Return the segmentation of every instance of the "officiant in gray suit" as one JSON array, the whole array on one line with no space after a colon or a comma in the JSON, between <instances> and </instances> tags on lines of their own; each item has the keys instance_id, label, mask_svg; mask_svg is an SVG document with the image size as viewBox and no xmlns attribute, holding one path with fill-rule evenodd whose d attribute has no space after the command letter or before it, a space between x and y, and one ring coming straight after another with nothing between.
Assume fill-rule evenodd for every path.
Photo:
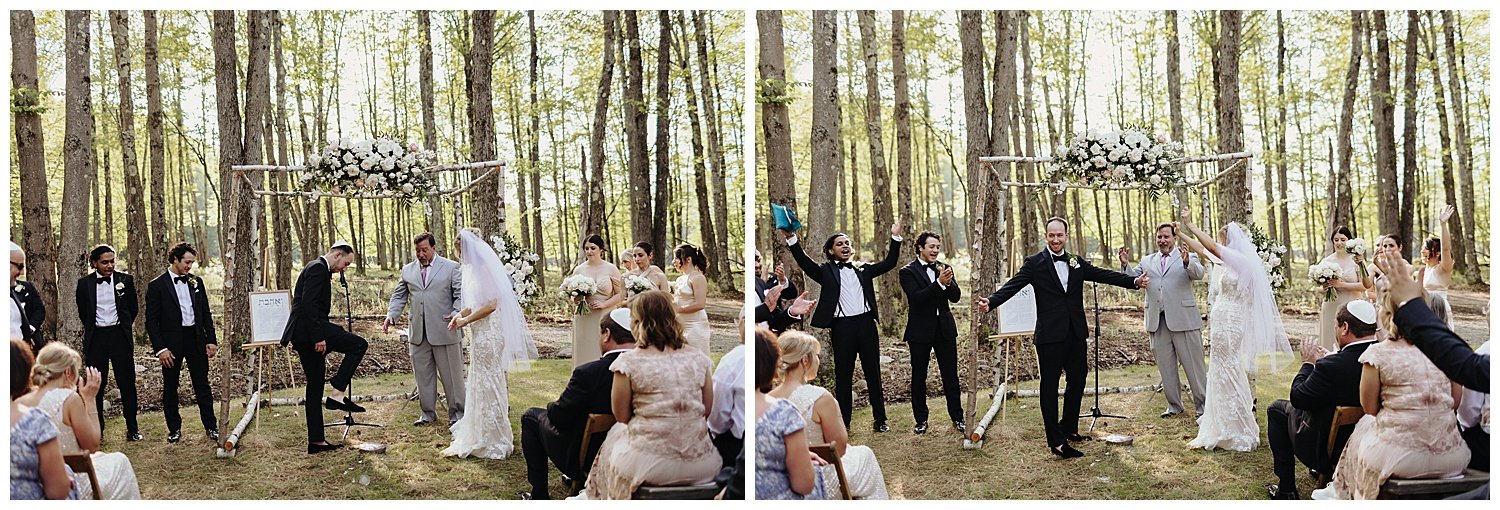
<instances>
[{"instance_id":1,"label":"officiant in gray suit","mask_svg":"<svg viewBox=\"0 0 1500 510\"><path fill-rule=\"evenodd\" d=\"M1181 365L1193 397L1196 413L1201 416L1206 402L1206 375L1205 358L1201 335L1203 324L1192 282L1203 278L1206 272L1195 254L1190 254L1186 247L1176 248L1176 226L1165 222L1156 229L1156 246L1160 251L1144 257L1135 268L1128 268L1129 249L1122 247L1119 252L1122 271L1132 276L1147 275L1153 283L1146 293L1145 327L1151 336L1151 346L1157 362L1168 407L1161 417L1171 417L1184 411L1181 396L1181 383L1176 366Z\"/></svg>"},{"instance_id":2,"label":"officiant in gray suit","mask_svg":"<svg viewBox=\"0 0 1500 510\"><path fill-rule=\"evenodd\" d=\"M414 238L416 260L402 267L401 278L390 299L384 330L387 334L410 300L408 341L422 415L413 425L426 425L436 420L437 383L440 379L447 398L449 423L457 422L464 414L465 379L462 333L448 330L448 321L463 308L460 301L461 277L458 262L437 255L435 236L425 231Z\"/></svg>"}]
</instances>

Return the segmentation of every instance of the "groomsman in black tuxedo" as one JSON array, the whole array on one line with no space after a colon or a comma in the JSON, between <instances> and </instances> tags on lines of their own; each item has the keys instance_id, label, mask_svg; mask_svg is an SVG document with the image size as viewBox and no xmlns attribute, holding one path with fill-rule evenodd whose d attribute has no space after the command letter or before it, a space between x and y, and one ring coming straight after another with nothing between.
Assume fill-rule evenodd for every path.
<instances>
[{"instance_id":1,"label":"groomsman in black tuxedo","mask_svg":"<svg viewBox=\"0 0 1500 510\"><path fill-rule=\"evenodd\" d=\"M183 364L188 366L201 421L208 437L215 441L219 439L208 372L210 359L216 355L217 347L213 318L202 279L190 272L196 261L196 251L189 243L179 243L169 250L169 269L147 284L145 325L155 354L163 368L162 406L168 429L168 441L174 443L180 441L182 420L179 411L178 391Z\"/></svg>"},{"instance_id":2,"label":"groomsman in black tuxedo","mask_svg":"<svg viewBox=\"0 0 1500 510\"><path fill-rule=\"evenodd\" d=\"M1273 469L1279 482L1267 488L1271 499L1301 499L1295 484L1295 463L1299 460L1312 469L1330 474L1338 459L1328 459L1325 453L1334 411L1339 406L1360 406L1360 384L1363 365L1358 360L1368 347L1376 342L1376 308L1367 301L1355 300L1344 305L1336 316L1336 331L1339 350L1332 354L1315 342L1303 342L1301 350L1303 364L1291 383L1290 400L1275 400L1267 409L1267 438L1273 457Z\"/></svg>"},{"instance_id":3,"label":"groomsman in black tuxedo","mask_svg":"<svg viewBox=\"0 0 1500 510\"><path fill-rule=\"evenodd\" d=\"M79 279L76 286L75 299L83 329L83 354L86 365L98 369L102 381L107 380L110 365L114 366L116 383L121 395L123 411L127 426L126 440L137 441L142 439L136 418L138 407L132 326L140 308L132 276L115 270L116 254L112 246L101 244L91 250L89 260L95 271ZM102 388L96 397L96 408L101 410L99 419L101 435L104 428L103 409L103 394Z\"/></svg>"},{"instance_id":4,"label":"groomsman in black tuxedo","mask_svg":"<svg viewBox=\"0 0 1500 510\"><path fill-rule=\"evenodd\" d=\"M328 321L332 296L331 279L333 274L343 272L354 260L354 248L346 242L338 241L329 249L328 253L308 263L296 281L290 312L281 339L281 346L291 345L298 353L307 383L305 392L304 413L308 434L307 453L312 454L339 449L341 445L328 444L325 440L323 414L320 407L351 412L365 412L364 408L355 403L346 394L358 365L368 349L368 341ZM329 352L339 352L345 354L333 378L326 379L326 357ZM325 379L333 390L325 399L323 392Z\"/></svg>"},{"instance_id":5,"label":"groomsman in black tuxedo","mask_svg":"<svg viewBox=\"0 0 1500 510\"><path fill-rule=\"evenodd\" d=\"M957 303L962 296L951 266L937 262L942 246L941 236L931 232L923 232L916 237L918 258L900 270L899 277L909 305L908 319L903 338L910 348L912 368L911 384L912 406L916 423L913 433L924 434L928 429L927 382L927 371L931 355L936 355L949 415L955 429L962 434L965 430L958 375L956 346L957 328L948 303Z\"/></svg>"},{"instance_id":6,"label":"groomsman in black tuxedo","mask_svg":"<svg viewBox=\"0 0 1500 510\"><path fill-rule=\"evenodd\" d=\"M831 329L836 374L835 393L847 429L852 417L854 361L859 358L869 390L869 398L874 417L873 431L884 432L889 430L886 420L879 362L878 311L874 294L874 278L894 269L899 258L901 225L899 220L891 226L887 255L879 262L857 266L849 262L855 252L847 235L835 234L826 240L823 247L827 262L819 264L808 258L795 234L782 230L792 255L806 275L821 285L819 298L811 322L812 326Z\"/></svg>"},{"instance_id":7,"label":"groomsman in black tuxedo","mask_svg":"<svg viewBox=\"0 0 1500 510\"><path fill-rule=\"evenodd\" d=\"M980 313L988 313L992 307L998 307L1027 285L1033 285L1037 313L1034 337L1040 371L1041 407L1049 450L1059 458L1075 458L1085 455L1067 444L1088 439L1077 433L1080 408L1088 369L1087 358L1088 331L1083 308L1083 282L1090 281L1131 289L1147 288L1150 278L1145 275L1135 278L1125 274L1093 266L1085 258L1064 252L1068 237L1068 222L1055 216L1046 222L1046 248L1025 260L1020 270L989 297L976 300ZM1059 377L1066 373L1063 415L1059 421L1056 399Z\"/></svg>"}]
</instances>

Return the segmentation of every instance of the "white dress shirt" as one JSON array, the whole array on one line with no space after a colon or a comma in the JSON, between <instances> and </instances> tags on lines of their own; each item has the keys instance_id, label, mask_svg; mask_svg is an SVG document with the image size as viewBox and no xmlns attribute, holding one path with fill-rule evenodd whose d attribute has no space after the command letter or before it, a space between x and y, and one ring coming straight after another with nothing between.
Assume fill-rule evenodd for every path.
<instances>
[{"instance_id":1,"label":"white dress shirt","mask_svg":"<svg viewBox=\"0 0 1500 510\"><path fill-rule=\"evenodd\" d=\"M741 343L722 357L713 375L713 383L714 405L708 421L710 431L716 435L728 432L737 438L743 438L744 432L745 352L745 346Z\"/></svg>"},{"instance_id":2,"label":"white dress shirt","mask_svg":"<svg viewBox=\"0 0 1500 510\"><path fill-rule=\"evenodd\" d=\"M1070 271L1069 263L1054 260L1053 265L1056 271L1062 287L1065 293L1068 289L1068 286ZM1048 253L1055 257L1063 256L1065 252L1052 252L1049 248Z\"/></svg>"},{"instance_id":3,"label":"white dress shirt","mask_svg":"<svg viewBox=\"0 0 1500 510\"><path fill-rule=\"evenodd\" d=\"M1462 399L1457 414L1459 423L1466 429L1481 425L1485 433L1489 434L1489 422L1487 417L1490 405L1489 394L1465 388L1462 394ZM1486 341L1474 353L1488 355L1490 342Z\"/></svg>"},{"instance_id":4,"label":"white dress shirt","mask_svg":"<svg viewBox=\"0 0 1500 510\"><path fill-rule=\"evenodd\" d=\"M941 290L946 290L946 285L939 281L936 272L930 267L928 267L924 270L929 278L929 281L937 283ZM940 316L942 311L935 309L934 316ZM918 259L918 263L921 264L926 265L926 263Z\"/></svg>"},{"instance_id":5,"label":"white dress shirt","mask_svg":"<svg viewBox=\"0 0 1500 510\"><path fill-rule=\"evenodd\" d=\"M112 274L106 283L98 283L98 276L96 272L90 281L95 287L96 300L95 327L102 327L113 326L119 324L119 317L116 303L115 286L116 282Z\"/></svg>"},{"instance_id":6,"label":"white dress shirt","mask_svg":"<svg viewBox=\"0 0 1500 510\"><path fill-rule=\"evenodd\" d=\"M21 325L25 319L22 313L22 305L18 303L13 298L9 300L10 316L10 330L11 338L22 338L23 336Z\"/></svg>"},{"instance_id":7,"label":"white dress shirt","mask_svg":"<svg viewBox=\"0 0 1500 510\"><path fill-rule=\"evenodd\" d=\"M182 327L189 327L195 325L195 315L192 302L192 288L186 283L175 279L184 275L178 275L169 268L167 273L172 280L182 318Z\"/></svg>"}]
</instances>

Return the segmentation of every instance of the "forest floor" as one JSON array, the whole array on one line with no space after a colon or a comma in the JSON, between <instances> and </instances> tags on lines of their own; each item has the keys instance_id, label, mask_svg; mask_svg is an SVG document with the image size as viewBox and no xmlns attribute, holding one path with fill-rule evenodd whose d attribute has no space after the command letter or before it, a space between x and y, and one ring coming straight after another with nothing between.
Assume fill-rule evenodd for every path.
<instances>
[{"instance_id":1,"label":"forest floor","mask_svg":"<svg viewBox=\"0 0 1500 510\"><path fill-rule=\"evenodd\" d=\"M1093 435L1123 434L1135 437L1132 445L1120 446L1092 440L1078 447L1088 456L1070 461L1056 460L1046 449L1037 397L1013 398L1006 402L1003 419L997 416L981 449L962 450L962 437L949 426L935 362L929 369L929 432L925 435L912 435L909 356L898 334L884 340L883 385L887 397L888 433L872 433L873 418L866 403L862 376L855 377L857 403L850 431L852 444L865 444L875 450L893 499L1263 499L1265 486L1276 481L1271 471L1271 456L1264 437L1265 405L1285 397L1299 361L1293 358L1276 371L1262 370L1256 378L1257 420L1262 426L1262 445L1249 453L1189 449L1186 444L1198 431L1191 412L1165 419L1157 417L1167 406L1159 391L1102 395L1098 402L1105 413L1133 416L1133 420L1101 419ZM1099 376L1102 387L1157 385L1161 381L1137 310L1102 313L1104 369ZM1458 289L1452 293L1458 333L1476 347L1489 338L1488 293ZM1284 312L1283 320L1294 345L1317 335L1317 315ZM1036 390L1034 351L1024 339L1020 345L1020 390ZM988 368L981 366L984 379L976 407L980 415L989 408L993 391ZM1304 496L1316 487L1299 467L1299 489ZM1083 413L1094 404L1093 396L1084 396ZM1080 432L1088 436L1089 418L1080 422ZM961 377L967 379L967 369L960 368ZM1189 391L1182 392L1191 407Z\"/></svg>"}]
</instances>

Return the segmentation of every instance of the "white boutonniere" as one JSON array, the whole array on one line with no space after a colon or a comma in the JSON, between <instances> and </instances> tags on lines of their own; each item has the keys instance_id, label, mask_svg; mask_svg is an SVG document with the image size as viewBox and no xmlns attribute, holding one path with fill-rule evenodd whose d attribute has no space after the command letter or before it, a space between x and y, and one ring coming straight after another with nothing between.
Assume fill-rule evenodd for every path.
<instances>
[{"instance_id":1,"label":"white boutonniere","mask_svg":"<svg viewBox=\"0 0 1500 510\"><path fill-rule=\"evenodd\" d=\"M1076 256L1069 256L1069 264L1070 268L1074 269L1078 269L1080 267L1079 258Z\"/></svg>"},{"instance_id":2,"label":"white boutonniere","mask_svg":"<svg viewBox=\"0 0 1500 510\"><path fill-rule=\"evenodd\" d=\"M14 291L19 294L20 293L24 293L24 289L25 290L23 286L18 284L14 287Z\"/></svg>"},{"instance_id":3,"label":"white boutonniere","mask_svg":"<svg viewBox=\"0 0 1500 510\"><path fill-rule=\"evenodd\" d=\"M119 291L123 291L124 287L123 282L121 282L115 284L115 290Z\"/></svg>"}]
</instances>

